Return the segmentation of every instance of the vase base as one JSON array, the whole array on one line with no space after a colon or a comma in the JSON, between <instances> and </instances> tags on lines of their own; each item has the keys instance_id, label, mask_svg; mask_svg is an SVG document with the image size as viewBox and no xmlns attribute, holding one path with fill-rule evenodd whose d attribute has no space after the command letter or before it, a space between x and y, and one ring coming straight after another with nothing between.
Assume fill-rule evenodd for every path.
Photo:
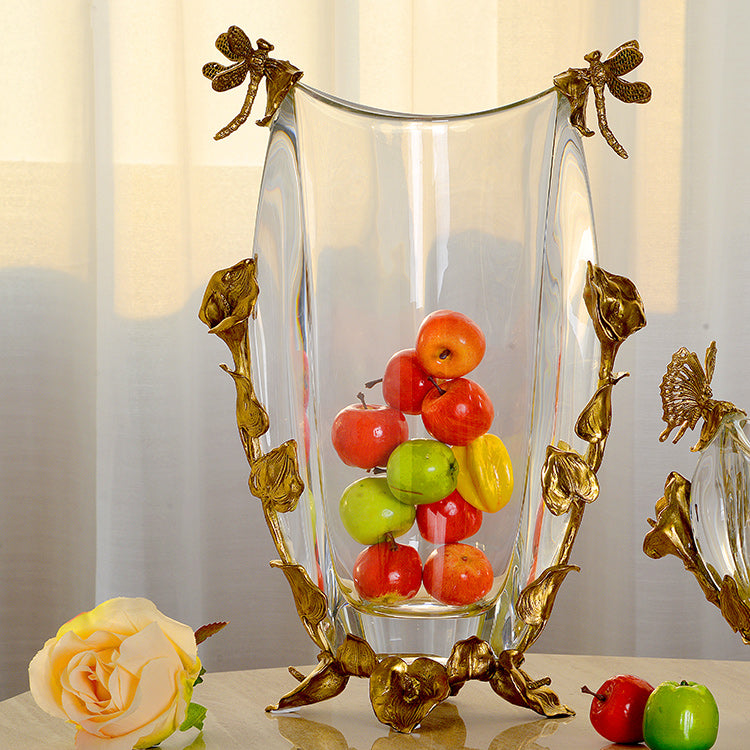
<instances>
[{"instance_id":1,"label":"vase base","mask_svg":"<svg viewBox=\"0 0 750 750\"><path fill-rule=\"evenodd\" d=\"M479 614L448 617L421 616L415 617L397 617L364 612L347 603L337 611L336 620L347 633L351 633L366 640L378 655L399 656L407 659L411 657L426 656L442 662L446 661L455 643L481 634L488 611Z\"/></svg>"}]
</instances>

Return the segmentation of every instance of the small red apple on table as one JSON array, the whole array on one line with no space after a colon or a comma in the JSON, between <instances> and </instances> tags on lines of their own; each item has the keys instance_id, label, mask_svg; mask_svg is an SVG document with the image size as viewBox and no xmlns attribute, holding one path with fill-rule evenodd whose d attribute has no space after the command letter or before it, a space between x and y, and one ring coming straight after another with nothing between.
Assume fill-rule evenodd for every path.
<instances>
[{"instance_id":1,"label":"small red apple on table","mask_svg":"<svg viewBox=\"0 0 750 750\"><path fill-rule=\"evenodd\" d=\"M415 596L420 587L422 579L422 564L417 550L410 546L398 544L389 533L384 541L366 548L357 557L353 570L353 580L356 591L363 599L384 604L390 604L410 599Z\"/></svg>"},{"instance_id":2,"label":"small red apple on table","mask_svg":"<svg viewBox=\"0 0 750 750\"><path fill-rule=\"evenodd\" d=\"M456 542L443 545L432 552L425 562L423 570L423 582L428 593L441 603L456 606L472 604L486 595L492 587L494 580L491 564L481 549L468 544Z\"/></svg>"},{"instance_id":3,"label":"small red apple on table","mask_svg":"<svg viewBox=\"0 0 750 750\"><path fill-rule=\"evenodd\" d=\"M389 406L366 404L363 393L359 393L360 403L347 406L338 413L333 422L331 433L332 443L342 461L347 465L369 470L377 466L384 466L394 448L408 439L409 430L405 417L400 411Z\"/></svg>"},{"instance_id":4,"label":"small red apple on table","mask_svg":"<svg viewBox=\"0 0 750 750\"><path fill-rule=\"evenodd\" d=\"M645 705L654 687L644 680L633 675L617 675L606 680L595 693L584 686L582 692L593 696L590 712L590 720L594 729L602 736L612 742L626 744L636 744L644 741L643 724Z\"/></svg>"}]
</instances>

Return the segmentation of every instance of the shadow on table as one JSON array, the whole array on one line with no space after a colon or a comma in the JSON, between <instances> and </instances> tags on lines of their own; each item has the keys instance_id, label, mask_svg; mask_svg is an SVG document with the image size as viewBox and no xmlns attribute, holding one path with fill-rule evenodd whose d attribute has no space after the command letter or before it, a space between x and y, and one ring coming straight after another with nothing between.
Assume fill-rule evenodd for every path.
<instances>
[{"instance_id":1,"label":"shadow on table","mask_svg":"<svg viewBox=\"0 0 750 750\"><path fill-rule=\"evenodd\" d=\"M462 750L485 750L484 748L470 748L466 746L467 735L466 726L454 704L441 703L427 716L418 730L411 734L402 734L392 731L388 735L377 738L370 750ZM306 750L352 750L342 732L332 726L294 716L277 715L279 733L296 747ZM512 726L497 734L492 740L486 750L546 750L546 746L536 743L539 739L552 734L570 719L542 719Z\"/></svg>"}]
</instances>

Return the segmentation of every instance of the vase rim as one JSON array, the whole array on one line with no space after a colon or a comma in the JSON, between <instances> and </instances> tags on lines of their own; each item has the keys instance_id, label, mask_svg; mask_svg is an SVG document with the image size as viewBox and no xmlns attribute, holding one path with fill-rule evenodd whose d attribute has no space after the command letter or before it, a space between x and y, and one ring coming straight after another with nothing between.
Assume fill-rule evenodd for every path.
<instances>
[{"instance_id":1,"label":"vase rim","mask_svg":"<svg viewBox=\"0 0 750 750\"><path fill-rule=\"evenodd\" d=\"M377 108L344 99L302 83L295 84L294 90L300 89L313 98L333 106L353 113L379 117L387 119L429 122L457 121L489 115L513 109L539 100L556 91L554 86L523 99L507 104L491 108L465 113L439 114L413 113Z\"/></svg>"}]
</instances>

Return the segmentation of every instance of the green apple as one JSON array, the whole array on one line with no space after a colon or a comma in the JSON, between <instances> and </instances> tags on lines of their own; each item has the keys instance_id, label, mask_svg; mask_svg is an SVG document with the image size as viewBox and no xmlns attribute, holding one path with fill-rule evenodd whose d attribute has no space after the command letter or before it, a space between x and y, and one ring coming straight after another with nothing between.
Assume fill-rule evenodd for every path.
<instances>
[{"instance_id":1,"label":"green apple","mask_svg":"<svg viewBox=\"0 0 750 750\"><path fill-rule=\"evenodd\" d=\"M417 505L432 503L444 499L456 489L459 469L457 459L449 446L436 440L428 439L411 439L396 447L391 454L387 463L387 483L393 495L404 504Z\"/></svg>"},{"instance_id":2,"label":"green apple","mask_svg":"<svg viewBox=\"0 0 750 750\"><path fill-rule=\"evenodd\" d=\"M643 723L643 734L646 745L652 750L707 750L713 746L717 738L719 722L719 712L714 697L704 685L683 680L679 683L672 681L663 682L651 693L645 704Z\"/></svg>"},{"instance_id":3,"label":"green apple","mask_svg":"<svg viewBox=\"0 0 750 750\"><path fill-rule=\"evenodd\" d=\"M387 534L397 537L406 533L413 525L416 515L416 508L405 504L396 499L389 488L386 478L382 476L363 477L347 487L341 497L339 509L343 524L349 534L357 541L364 545L372 545L383 541Z\"/></svg>"}]
</instances>

